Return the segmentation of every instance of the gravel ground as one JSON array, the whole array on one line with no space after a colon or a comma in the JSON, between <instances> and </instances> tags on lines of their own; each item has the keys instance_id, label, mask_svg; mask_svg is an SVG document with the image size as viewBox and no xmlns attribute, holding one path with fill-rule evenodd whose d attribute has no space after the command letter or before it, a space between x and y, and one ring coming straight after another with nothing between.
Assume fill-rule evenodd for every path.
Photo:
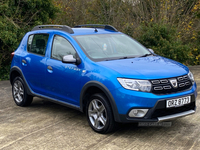
<instances>
[{"instance_id":1,"label":"gravel ground","mask_svg":"<svg viewBox=\"0 0 200 150\"><path fill-rule=\"evenodd\" d=\"M1 81L0 84L0 150L13 150L48 149L46 150L55 149L76 150L85 149L93 149L97 150L107 149L111 150L138 149L168 149L186 149L184 150L193 149L200 149L200 109L198 109L200 105L200 97L198 95L196 104L198 108L195 114L172 121L172 127L138 127L132 124L128 124L124 125L118 130L116 132L104 135L93 132L87 122L85 115L78 111L52 103L40 98L35 98L31 106L29 107L20 107L16 106L12 98L11 91L11 86L9 81ZM198 86L200 86L200 66L189 67L193 73ZM198 93L200 94L200 90L198 88Z\"/></svg>"}]
</instances>

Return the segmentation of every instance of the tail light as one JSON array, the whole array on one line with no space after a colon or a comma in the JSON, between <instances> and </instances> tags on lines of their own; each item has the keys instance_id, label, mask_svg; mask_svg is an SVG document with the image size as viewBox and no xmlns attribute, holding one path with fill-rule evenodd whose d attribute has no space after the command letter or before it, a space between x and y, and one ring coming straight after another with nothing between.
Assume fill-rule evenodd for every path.
<instances>
[{"instance_id":1,"label":"tail light","mask_svg":"<svg viewBox=\"0 0 200 150\"><path fill-rule=\"evenodd\" d=\"M11 55L11 62L14 56L14 52L12 52Z\"/></svg>"}]
</instances>

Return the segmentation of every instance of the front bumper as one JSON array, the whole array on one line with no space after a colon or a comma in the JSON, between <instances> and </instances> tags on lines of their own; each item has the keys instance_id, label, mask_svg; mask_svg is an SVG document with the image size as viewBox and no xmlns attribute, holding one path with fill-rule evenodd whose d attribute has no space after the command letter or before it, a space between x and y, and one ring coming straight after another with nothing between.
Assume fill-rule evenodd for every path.
<instances>
[{"instance_id":1,"label":"front bumper","mask_svg":"<svg viewBox=\"0 0 200 150\"><path fill-rule=\"evenodd\" d=\"M120 93L120 98L124 98L121 100L117 100L115 99L118 109L119 113L119 120L118 122L128 123L135 122L158 122L167 120L171 120L176 118L181 117L192 114L194 114L196 110L196 103L195 105L197 94L196 88L196 84L195 83L192 88L190 90L182 92L166 95L155 95L150 93L146 93L139 95L138 93L138 96L136 91L131 97L130 93L128 93L129 95L122 93ZM167 108L166 107L166 100L183 97L185 96L191 96L191 103L179 107ZM136 108L141 109L149 109L149 110L146 115L142 118L137 118L129 117L128 115L131 110ZM118 97L119 97L119 93L118 92ZM120 103L120 107L119 105L118 103ZM120 90L117 91L119 92Z\"/></svg>"},{"instance_id":2,"label":"front bumper","mask_svg":"<svg viewBox=\"0 0 200 150\"><path fill-rule=\"evenodd\" d=\"M129 115L125 114L125 115L120 114L120 122L126 123L131 122L158 122L175 119L181 117L185 117L183 116L194 114L196 110L196 106L195 101L196 103L195 97L194 95L190 95L191 97L191 103L180 107L166 108L166 100L159 100L153 108L150 108L146 115L142 118L132 118L127 116Z\"/></svg>"}]
</instances>

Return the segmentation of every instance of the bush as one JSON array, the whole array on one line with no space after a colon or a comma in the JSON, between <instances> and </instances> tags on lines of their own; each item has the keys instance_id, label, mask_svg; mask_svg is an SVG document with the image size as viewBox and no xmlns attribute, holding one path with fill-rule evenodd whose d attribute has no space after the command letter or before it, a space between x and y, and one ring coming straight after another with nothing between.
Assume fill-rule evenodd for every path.
<instances>
[{"instance_id":1,"label":"bush","mask_svg":"<svg viewBox=\"0 0 200 150\"><path fill-rule=\"evenodd\" d=\"M148 48L149 48L153 49L156 54L175 60L185 64L188 65L193 56L190 55L191 51L191 48L189 44L183 44L181 40L178 38L178 34L176 28L174 27L172 27L166 24L161 24L151 23L147 24L143 23L142 25L138 27L134 33L136 39L141 43Z\"/></svg>"},{"instance_id":2,"label":"bush","mask_svg":"<svg viewBox=\"0 0 200 150\"><path fill-rule=\"evenodd\" d=\"M0 73L1 77L0 76L0 81L9 79L9 75L10 65L6 65L8 66L5 66L0 69Z\"/></svg>"}]
</instances>

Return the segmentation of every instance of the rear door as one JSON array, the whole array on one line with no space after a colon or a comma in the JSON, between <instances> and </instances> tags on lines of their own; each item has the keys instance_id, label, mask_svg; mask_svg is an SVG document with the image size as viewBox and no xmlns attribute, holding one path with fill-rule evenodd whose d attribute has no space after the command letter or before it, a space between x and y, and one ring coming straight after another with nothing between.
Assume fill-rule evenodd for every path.
<instances>
[{"instance_id":1,"label":"rear door","mask_svg":"<svg viewBox=\"0 0 200 150\"><path fill-rule=\"evenodd\" d=\"M29 35L27 45L27 52L23 53L22 59L21 60L22 66L22 70L26 80L33 92L36 92L34 93L45 95L44 85L46 70L46 58L45 56L47 44L49 36L49 34L31 34L33 35Z\"/></svg>"}]
</instances>

